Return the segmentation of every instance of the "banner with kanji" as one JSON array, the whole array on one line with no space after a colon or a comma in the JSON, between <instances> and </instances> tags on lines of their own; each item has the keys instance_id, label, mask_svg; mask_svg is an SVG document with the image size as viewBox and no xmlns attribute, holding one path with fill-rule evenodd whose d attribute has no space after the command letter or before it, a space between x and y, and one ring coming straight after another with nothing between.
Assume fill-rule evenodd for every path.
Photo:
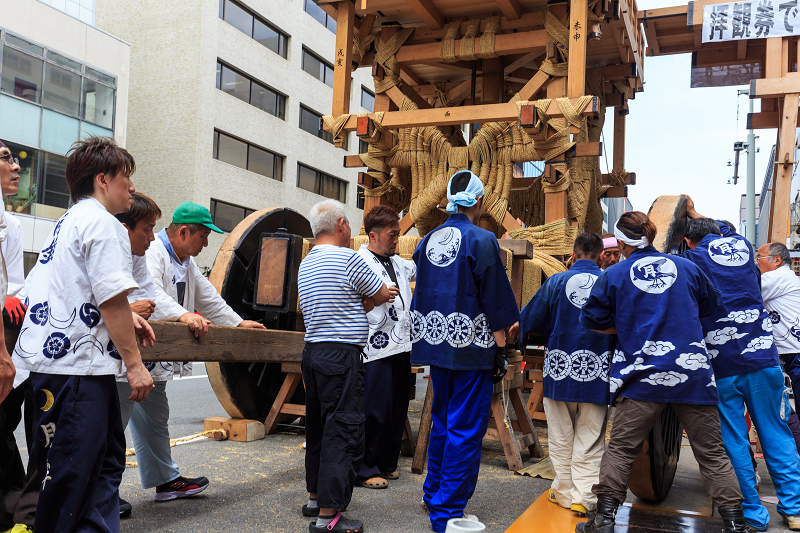
<instances>
[{"instance_id":1,"label":"banner with kanji","mask_svg":"<svg viewBox=\"0 0 800 533\"><path fill-rule=\"evenodd\" d=\"M762 38L800 35L800 17L798 17L798 0L751 0L747 1L708 5L704 6L703 15L702 43Z\"/></svg>"}]
</instances>

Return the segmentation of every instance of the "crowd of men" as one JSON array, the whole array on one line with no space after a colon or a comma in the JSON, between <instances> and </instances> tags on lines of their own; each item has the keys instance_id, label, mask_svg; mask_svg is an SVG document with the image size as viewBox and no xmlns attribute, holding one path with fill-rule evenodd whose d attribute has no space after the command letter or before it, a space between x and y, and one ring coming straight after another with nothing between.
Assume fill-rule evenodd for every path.
<instances>
[{"instance_id":1,"label":"crowd of men","mask_svg":"<svg viewBox=\"0 0 800 533\"><path fill-rule=\"evenodd\" d=\"M800 457L790 425L798 420L788 403L781 364L800 393L800 283L785 245L766 244L756 253L729 223L700 216L689 197L685 253L666 255L652 247L657 229L643 212L624 213L611 234L581 233L575 241L569 270L549 277L520 314L494 234L477 226L483 210L484 187L477 175L465 170L452 175L447 188L449 219L421 240L411 261L398 257L399 217L392 209L379 205L364 215L364 230L370 241L358 250L350 249L352 230L341 202L321 201L309 213L315 244L299 266L298 293L306 331L302 367L306 396L306 482L309 498L300 509L312 533L364 531L361 520L344 516L355 486L383 490L399 477L398 460L409 398L410 364L429 365L433 396L428 471L420 501L435 532L444 532L452 520L478 520L465 512L478 480L482 440L487 430L493 386L508 371L508 342L526 344L530 334L545 335L544 400L554 480L546 496L550 502L587 517L576 532L613 533L617 508L625 501L631 468L651 428L668 404L681 420L726 533L767 529L769 514L759 498L744 410L757 430L778 499L778 511L792 530L800 530ZM135 159L111 139L91 138L75 144L67 159L66 176L73 206L58 220L31 272L23 277L20 223L6 212L0 222L0 290L8 294L3 306L4 328L20 332L12 355L7 350L0 330L0 532L118 531L120 518L133 510L118 492L124 467L125 427L130 426L142 484L159 502L195 495L208 488L207 477L185 478L170 454L166 381L191 374L191 363L143 363L139 349L156 341L147 319L185 322L198 339L208 333L208 324L263 329L260 323L242 319L227 305L193 261L217 229L207 209L189 201L175 208L170 225L153 234L162 212L154 200L136 192L131 181ZM7 147L0 142L0 182L3 197L17 193L20 166ZM24 418L29 458L27 466L22 463L13 432ZM605 442L611 405L615 408L610 440Z\"/></svg>"}]
</instances>

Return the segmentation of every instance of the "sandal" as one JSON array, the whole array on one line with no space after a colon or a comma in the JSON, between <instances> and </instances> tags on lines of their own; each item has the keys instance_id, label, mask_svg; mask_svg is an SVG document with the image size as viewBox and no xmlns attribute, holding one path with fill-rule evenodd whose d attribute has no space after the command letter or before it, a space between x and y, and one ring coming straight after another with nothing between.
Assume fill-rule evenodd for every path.
<instances>
[{"instance_id":1,"label":"sandal","mask_svg":"<svg viewBox=\"0 0 800 533\"><path fill-rule=\"evenodd\" d=\"M399 476L399 471L395 470L396 471L386 472L382 472L380 473L380 477L381 477L388 480L395 480L399 479L400 475Z\"/></svg>"},{"instance_id":2,"label":"sandal","mask_svg":"<svg viewBox=\"0 0 800 533\"><path fill-rule=\"evenodd\" d=\"M361 487L373 489L384 489L388 488L388 482L381 477L373 477L368 479L357 479L355 484Z\"/></svg>"},{"instance_id":3,"label":"sandal","mask_svg":"<svg viewBox=\"0 0 800 533\"><path fill-rule=\"evenodd\" d=\"M339 511L337 513L331 522L326 526L317 526L315 521L309 524L309 533L315 533L341 532L344 533L364 533L364 528L363 523L359 520L349 519L344 517Z\"/></svg>"}]
</instances>

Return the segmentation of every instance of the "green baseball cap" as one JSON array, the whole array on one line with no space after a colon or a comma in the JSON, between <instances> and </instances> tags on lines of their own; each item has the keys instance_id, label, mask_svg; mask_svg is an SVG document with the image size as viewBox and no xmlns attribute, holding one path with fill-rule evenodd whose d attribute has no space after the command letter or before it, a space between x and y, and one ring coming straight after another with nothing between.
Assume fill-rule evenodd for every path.
<instances>
[{"instance_id":1,"label":"green baseball cap","mask_svg":"<svg viewBox=\"0 0 800 533\"><path fill-rule=\"evenodd\" d=\"M208 228L217 233L225 233L220 229L214 225L209 210L203 206L196 203L187 201L179 205L175 210L173 214L172 223L179 224L200 224Z\"/></svg>"}]
</instances>

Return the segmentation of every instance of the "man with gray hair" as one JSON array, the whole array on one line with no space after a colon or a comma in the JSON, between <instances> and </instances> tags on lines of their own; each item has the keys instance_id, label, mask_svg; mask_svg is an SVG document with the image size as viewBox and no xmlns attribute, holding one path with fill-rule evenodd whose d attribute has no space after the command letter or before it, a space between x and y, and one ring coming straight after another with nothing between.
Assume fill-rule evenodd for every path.
<instances>
[{"instance_id":1,"label":"man with gray hair","mask_svg":"<svg viewBox=\"0 0 800 533\"><path fill-rule=\"evenodd\" d=\"M310 219L315 245L301 263L298 274L298 295L306 331L302 365L303 378L306 392L306 479L309 501L302 509L303 516L316 516L318 520L309 525L310 533L344 532L363 533L362 521L344 518L340 512L349 505L358 467L363 456L365 423L364 406L364 371L362 352L367 341L369 326L366 314L375 307L393 299L398 289L387 287L358 253L350 249L351 228L342 204L334 200L327 200L312 206Z\"/></svg>"},{"instance_id":2,"label":"man with gray hair","mask_svg":"<svg viewBox=\"0 0 800 533\"><path fill-rule=\"evenodd\" d=\"M756 263L761 273L761 291L764 304L772 324L774 341L780 357L784 363L784 370L791 378L795 401L800 397L800 280L791 267L791 259L788 249L781 243L767 243L759 248L756 257Z\"/></svg>"}]
</instances>

